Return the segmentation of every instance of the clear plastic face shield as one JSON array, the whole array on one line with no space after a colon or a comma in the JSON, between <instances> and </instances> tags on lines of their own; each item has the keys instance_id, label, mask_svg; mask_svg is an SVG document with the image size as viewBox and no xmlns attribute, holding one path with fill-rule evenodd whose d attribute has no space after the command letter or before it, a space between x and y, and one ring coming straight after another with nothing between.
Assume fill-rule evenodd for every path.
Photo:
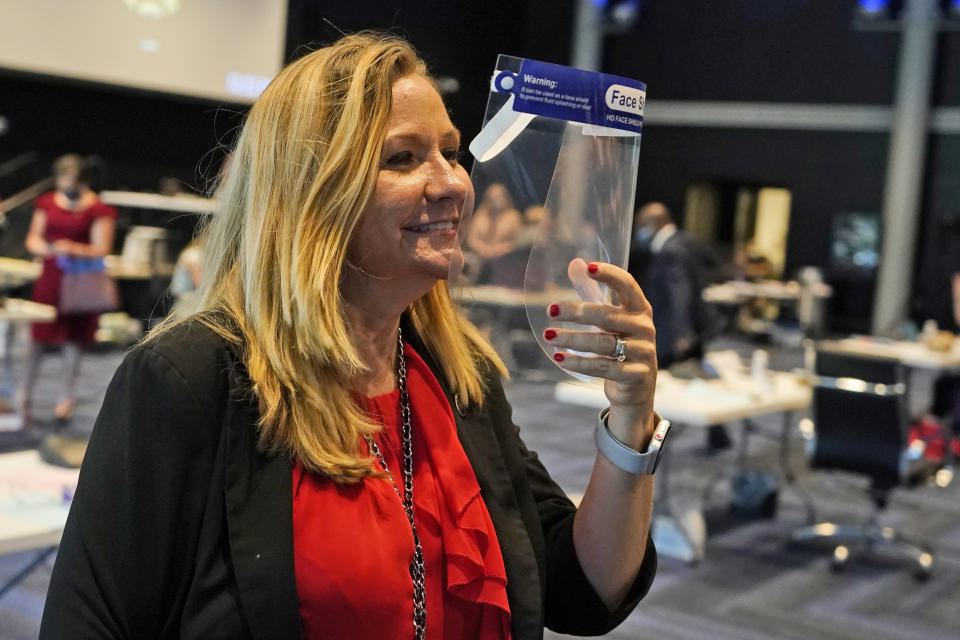
<instances>
[{"instance_id":1,"label":"clear plastic face shield","mask_svg":"<svg viewBox=\"0 0 960 640\"><path fill-rule=\"evenodd\" d=\"M451 262L450 282L455 295L475 324L487 334L511 370L528 372L549 367L557 350L543 339L543 332L549 325L587 332L596 328L550 320L546 308L552 302L569 300L612 303L610 291L587 276L587 264L596 261L627 267L645 96L644 83L604 74L501 55L494 73L483 128L469 146L475 160L471 176L477 199L472 213L462 216L457 233L462 255Z\"/></svg>"}]
</instances>

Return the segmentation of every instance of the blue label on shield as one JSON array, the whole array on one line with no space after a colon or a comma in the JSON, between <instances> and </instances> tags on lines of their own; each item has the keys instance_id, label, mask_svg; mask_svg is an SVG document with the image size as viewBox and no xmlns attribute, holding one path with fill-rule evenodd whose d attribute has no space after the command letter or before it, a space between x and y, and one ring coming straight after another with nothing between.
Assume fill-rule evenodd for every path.
<instances>
[{"instance_id":1,"label":"blue label on shield","mask_svg":"<svg viewBox=\"0 0 960 640\"><path fill-rule=\"evenodd\" d=\"M519 75L504 71L495 78L495 85L498 90L515 94L514 110L535 115L613 128L636 133L642 132L646 91L646 85L641 82L617 76L531 60L523 60Z\"/></svg>"}]
</instances>

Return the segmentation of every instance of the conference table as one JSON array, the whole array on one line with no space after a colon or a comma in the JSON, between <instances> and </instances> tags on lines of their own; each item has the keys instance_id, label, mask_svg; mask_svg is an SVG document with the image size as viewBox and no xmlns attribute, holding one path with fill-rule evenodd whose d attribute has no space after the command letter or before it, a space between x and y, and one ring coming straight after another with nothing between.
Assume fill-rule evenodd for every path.
<instances>
[{"instance_id":1,"label":"conference table","mask_svg":"<svg viewBox=\"0 0 960 640\"><path fill-rule=\"evenodd\" d=\"M784 476L793 480L787 461L790 431L793 425L795 412L807 409L811 403L812 391L804 376L791 373L767 371L761 379L740 372L726 372L720 379L679 379L664 371L659 373L654 401L656 412L672 421L673 429L702 428L737 420L744 421L743 436L739 443L738 467L746 468L747 439L751 431L750 420L766 415L782 414L782 427L780 437L780 460ZM669 444L665 449L657 475L655 508L652 536L660 554L693 563L702 559L705 554L706 526L701 509L697 507L678 513L671 502L670 485L671 454ZM609 406L600 381L573 381L559 382L555 387L555 398L561 402L600 409Z\"/></svg>"},{"instance_id":2,"label":"conference table","mask_svg":"<svg viewBox=\"0 0 960 640\"><path fill-rule=\"evenodd\" d=\"M745 281L733 280L704 287L701 294L702 300L707 303L736 307L740 307L753 300L762 299L774 301L781 304L790 303L796 305L797 318L802 328L813 331L819 331L822 326L825 300L834 295L831 286L821 282L805 284L795 281L781 281L773 280Z\"/></svg>"},{"instance_id":3,"label":"conference table","mask_svg":"<svg viewBox=\"0 0 960 640\"><path fill-rule=\"evenodd\" d=\"M23 569L0 586L0 598L13 588L49 557L58 547L77 483L79 470L54 466L43 461L36 450L0 454L0 554L34 551L38 552Z\"/></svg>"},{"instance_id":4,"label":"conference table","mask_svg":"<svg viewBox=\"0 0 960 640\"><path fill-rule=\"evenodd\" d=\"M0 256L0 289L7 290L29 284L37 280L42 272L42 265L40 261L20 259ZM125 262L121 256L112 254L104 257L105 266L108 274L116 280L148 280L157 275L168 276L172 274L173 265L158 265L153 267L139 263Z\"/></svg>"},{"instance_id":5,"label":"conference table","mask_svg":"<svg viewBox=\"0 0 960 640\"><path fill-rule=\"evenodd\" d=\"M843 339L817 342L817 350L870 357L895 359L906 367L938 373L948 373L960 371L960 339L954 339L951 349L940 351L931 349L921 342L889 339L871 336L854 336Z\"/></svg>"},{"instance_id":6,"label":"conference table","mask_svg":"<svg viewBox=\"0 0 960 640\"><path fill-rule=\"evenodd\" d=\"M528 306L542 309L545 315L548 304L559 302L578 302L582 300L571 288L528 292L524 290L493 285L457 286L453 288L453 296L456 302L467 311L468 317L481 328L489 331L489 339L509 370L516 373L530 374L531 370L523 368L516 360L514 354L516 346L525 344L533 346L536 341L530 330L526 310Z\"/></svg>"},{"instance_id":7,"label":"conference table","mask_svg":"<svg viewBox=\"0 0 960 640\"><path fill-rule=\"evenodd\" d=\"M0 256L0 289L9 289L19 287L30 283L36 280L40 275L42 268L41 263L30 260L25 260Z\"/></svg>"}]
</instances>

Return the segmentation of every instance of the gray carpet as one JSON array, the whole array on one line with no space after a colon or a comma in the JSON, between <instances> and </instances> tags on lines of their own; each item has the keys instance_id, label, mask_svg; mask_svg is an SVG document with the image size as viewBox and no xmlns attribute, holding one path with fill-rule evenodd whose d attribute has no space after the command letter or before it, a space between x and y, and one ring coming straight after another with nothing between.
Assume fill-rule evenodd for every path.
<instances>
[{"instance_id":1,"label":"gray carpet","mask_svg":"<svg viewBox=\"0 0 960 640\"><path fill-rule=\"evenodd\" d=\"M704 506L709 534L705 559L694 567L663 557L652 591L625 623L606 638L727 639L808 638L872 640L960 638L960 481L945 489L926 486L897 493L882 520L929 542L935 550L937 564L933 577L925 583L915 583L905 563L881 557L854 561L840 574L830 572L827 555L786 545L790 530L805 520L802 498L791 489L781 489L777 518L770 520L739 520L729 515L729 474L736 456L731 449L711 456L703 454L704 432L687 428L671 439L673 502L680 507L699 504L709 484L711 492ZM591 430L596 414L588 409L555 404L552 399L552 373L539 382L533 377L519 379L507 390L515 406L515 419L530 447L536 450L561 485L572 494L584 491L593 457ZM52 559L0 600L0 639L36 638ZM802 472L796 485L812 497L820 517L856 521L869 511L857 479ZM120 354L90 355L85 361L78 415L71 428L79 432L89 430ZM41 425L50 420L58 389L58 358L53 354L44 365L34 410ZM776 443L758 436L750 437L750 465L777 472ZM33 557L24 553L0 556L0 583L12 576ZM781 369L798 365L796 354L772 352L771 363ZM791 463L799 472L805 468L801 445L795 441ZM772 430L780 428L778 419L763 422ZM722 344L749 351L750 344ZM729 425L735 441L739 434L739 425ZM547 638L565 637L547 632Z\"/></svg>"},{"instance_id":2,"label":"gray carpet","mask_svg":"<svg viewBox=\"0 0 960 640\"><path fill-rule=\"evenodd\" d=\"M804 502L793 489L781 489L776 519L739 520L729 514L729 472L736 464L732 449L712 456L704 455L704 432L690 427L671 440L673 503L681 508L699 504L707 488L712 489L704 507L709 532L705 559L695 566L664 557L650 594L621 626L606 637L620 639L650 638L743 640L756 638L874 640L960 639L960 486L956 482L946 489L926 486L897 493L880 521L932 544L937 558L934 576L926 583L915 582L906 563L889 557L855 559L840 573L831 573L827 554L786 544L792 529L805 523ZM551 404L550 386L517 382L510 391L517 421L529 446L537 450L548 469L569 493L582 492L588 479L593 453L591 428L596 416L592 410ZM857 478L805 472L801 445L796 434L791 465L800 473L796 485L813 499L819 519L857 523L869 514L869 503ZM754 435L750 439L750 466L778 473L777 443ZM778 419L760 421L775 432L779 427ZM567 637L547 632L547 638Z\"/></svg>"}]
</instances>

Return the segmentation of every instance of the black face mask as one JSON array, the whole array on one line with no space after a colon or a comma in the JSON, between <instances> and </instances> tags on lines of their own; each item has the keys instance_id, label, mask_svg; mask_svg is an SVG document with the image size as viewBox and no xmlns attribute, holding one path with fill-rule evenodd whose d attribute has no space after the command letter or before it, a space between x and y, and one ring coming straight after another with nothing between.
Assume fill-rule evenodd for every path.
<instances>
[{"instance_id":1,"label":"black face mask","mask_svg":"<svg viewBox=\"0 0 960 640\"><path fill-rule=\"evenodd\" d=\"M71 201L75 201L79 199L81 192L79 188L63 190L61 192L67 199Z\"/></svg>"}]
</instances>

